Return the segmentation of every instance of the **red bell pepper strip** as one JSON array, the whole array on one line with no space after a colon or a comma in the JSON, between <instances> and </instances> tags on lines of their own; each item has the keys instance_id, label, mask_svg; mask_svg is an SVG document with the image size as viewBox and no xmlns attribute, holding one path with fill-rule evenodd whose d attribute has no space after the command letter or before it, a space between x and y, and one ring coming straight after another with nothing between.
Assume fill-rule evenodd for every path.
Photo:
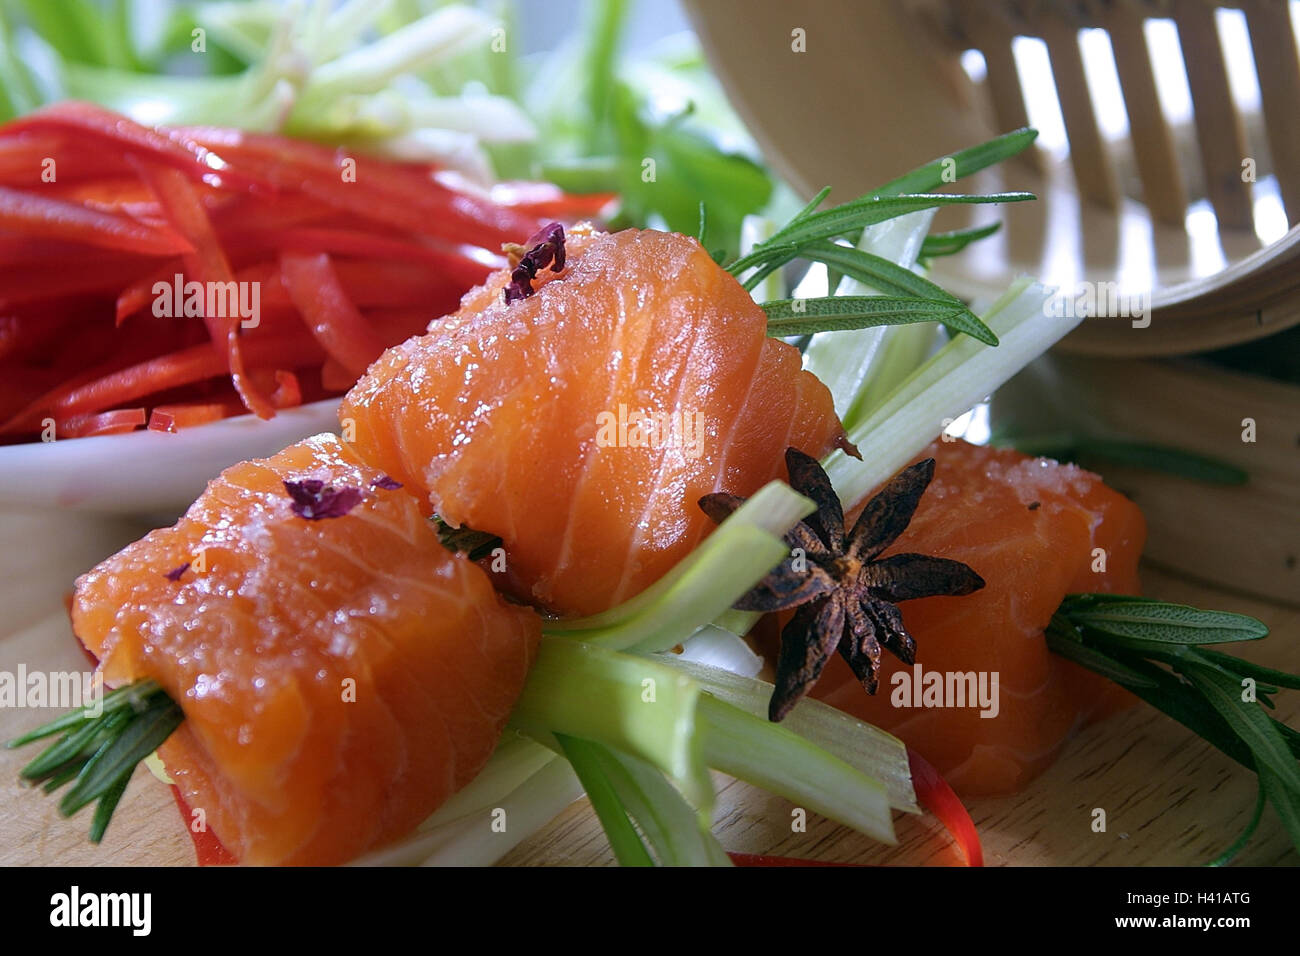
<instances>
[{"instance_id":1,"label":"red bell pepper strip","mask_svg":"<svg viewBox=\"0 0 1300 956\"><path fill-rule=\"evenodd\" d=\"M21 232L25 235L70 240L110 249L130 251L149 256L172 255L192 251L193 247L186 239L169 230L149 226L127 216L0 186L0 227Z\"/></svg>"},{"instance_id":2,"label":"red bell pepper strip","mask_svg":"<svg viewBox=\"0 0 1300 956\"><path fill-rule=\"evenodd\" d=\"M155 406L151 411L147 427L150 430L174 433L181 429L209 423L245 413L242 402L236 399L232 401L178 403Z\"/></svg>"},{"instance_id":3,"label":"red bell pepper strip","mask_svg":"<svg viewBox=\"0 0 1300 956\"><path fill-rule=\"evenodd\" d=\"M977 831L966 809L945 779L922 757L914 749L908 748L908 755L913 784L919 803L943 824L965 857L968 866L981 868L984 864L982 848Z\"/></svg>"},{"instance_id":4,"label":"red bell pepper strip","mask_svg":"<svg viewBox=\"0 0 1300 956\"><path fill-rule=\"evenodd\" d=\"M227 371L227 356L213 344L207 343L152 359L99 377L71 388L64 386L38 399L0 428L0 434L33 429L44 415L65 418L144 398L150 395L222 375ZM257 364L295 367L321 362L325 353L308 336L279 336L250 339L246 346L247 357Z\"/></svg>"},{"instance_id":5,"label":"red bell pepper strip","mask_svg":"<svg viewBox=\"0 0 1300 956\"><path fill-rule=\"evenodd\" d=\"M58 423L56 433L66 438L75 438L126 433L145 425L146 417L144 408L130 408L73 417Z\"/></svg>"},{"instance_id":6,"label":"red bell pepper strip","mask_svg":"<svg viewBox=\"0 0 1300 956\"><path fill-rule=\"evenodd\" d=\"M195 253L185 257L188 270L203 282L234 283L234 276L200 198L190 183L178 170L142 163L138 165L143 177L157 197L168 217L180 233L188 238L195 248ZM239 334L239 323L234 316L205 316L204 321L215 344L224 345L228 358L228 368L237 391L248 409L265 420L274 416L274 407L248 377Z\"/></svg>"},{"instance_id":7,"label":"red bell pepper strip","mask_svg":"<svg viewBox=\"0 0 1300 956\"><path fill-rule=\"evenodd\" d=\"M176 128L158 129L143 126L122 115L94 104L81 101L62 101L12 121L6 128L6 133L41 132L67 132L76 137L109 144L122 150L149 158L182 172L193 180L247 188L266 187L265 183L244 171L233 169L224 159Z\"/></svg>"},{"instance_id":8,"label":"red bell pepper strip","mask_svg":"<svg viewBox=\"0 0 1300 956\"><path fill-rule=\"evenodd\" d=\"M297 375L290 371L276 368L274 375L276 385L271 397L277 409L295 407L302 404L302 389Z\"/></svg>"},{"instance_id":9,"label":"red bell pepper strip","mask_svg":"<svg viewBox=\"0 0 1300 956\"><path fill-rule=\"evenodd\" d=\"M553 184L524 181L503 181L492 186L489 193L491 201L546 220L566 220L570 222L599 217L618 198L616 193L568 194Z\"/></svg>"},{"instance_id":10,"label":"red bell pepper strip","mask_svg":"<svg viewBox=\"0 0 1300 956\"><path fill-rule=\"evenodd\" d=\"M281 277L288 294L312 333L333 360L348 370L354 382L384 350L387 345L368 324L346 293L326 253L312 254L285 252L280 257Z\"/></svg>"},{"instance_id":11,"label":"red bell pepper strip","mask_svg":"<svg viewBox=\"0 0 1300 956\"><path fill-rule=\"evenodd\" d=\"M202 866L225 865L235 865L238 861L222 844L217 836L205 827L195 830L193 813L176 785L171 785L171 791L187 831L191 838L195 848L197 865Z\"/></svg>"}]
</instances>

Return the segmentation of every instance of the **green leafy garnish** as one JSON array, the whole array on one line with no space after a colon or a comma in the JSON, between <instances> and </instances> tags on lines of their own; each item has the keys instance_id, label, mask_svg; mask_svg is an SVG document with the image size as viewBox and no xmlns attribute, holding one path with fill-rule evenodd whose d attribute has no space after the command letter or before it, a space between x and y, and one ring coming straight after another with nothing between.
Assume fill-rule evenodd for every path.
<instances>
[{"instance_id":1,"label":"green leafy garnish","mask_svg":"<svg viewBox=\"0 0 1300 956\"><path fill-rule=\"evenodd\" d=\"M963 332L990 345L996 345L996 338L964 305L947 300L904 296L832 296L809 299L788 299L764 303L762 307L768 316L768 336L783 337L828 331L853 330L881 326L902 325L920 322L937 322L956 332Z\"/></svg>"},{"instance_id":2,"label":"green leafy garnish","mask_svg":"<svg viewBox=\"0 0 1300 956\"><path fill-rule=\"evenodd\" d=\"M869 227L898 217L953 204L975 204L1024 201L1035 198L1031 193L1010 192L987 195L970 195L927 192L990 165L1027 147L1037 135L1034 130L1019 130L976 147L932 161L881 187L830 209L818 210L831 191L827 186L787 222L726 267L750 292L791 261L802 260L825 265L831 289L845 276L890 300L871 305L863 303L871 297L856 297L853 305L832 296L808 300L794 299L768 303L770 317L783 320L771 333L783 337L923 322L941 322L953 333L964 333L989 346L998 346L998 336L962 301L904 265L837 240L857 241ZM997 224L945 235L941 241L953 251L996 230Z\"/></svg>"},{"instance_id":3,"label":"green leafy garnish","mask_svg":"<svg viewBox=\"0 0 1300 956\"><path fill-rule=\"evenodd\" d=\"M739 276L752 268L769 268L782 265L802 257L807 248L823 241L856 233L868 226L920 210L955 204L983 204L1028 201L1037 198L1030 192L1007 192L983 195L947 194L914 194L891 196L867 195L827 210L798 215L767 240L727 267L733 275Z\"/></svg>"},{"instance_id":4,"label":"green leafy garnish","mask_svg":"<svg viewBox=\"0 0 1300 956\"><path fill-rule=\"evenodd\" d=\"M433 520L442 544L450 550L464 554L471 560L477 561L490 556L495 549L502 546L502 539L498 536L465 527L458 528L449 524L436 515Z\"/></svg>"},{"instance_id":5,"label":"green leafy garnish","mask_svg":"<svg viewBox=\"0 0 1300 956\"><path fill-rule=\"evenodd\" d=\"M957 254L962 251L971 243L994 235L1001 228L1001 223L996 221L987 225L963 230L931 234L924 239L920 251L920 258L924 260Z\"/></svg>"},{"instance_id":6,"label":"green leafy garnish","mask_svg":"<svg viewBox=\"0 0 1300 956\"><path fill-rule=\"evenodd\" d=\"M61 733L62 737L19 772L22 778L34 784L43 784L47 793L75 780L59 803L60 813L68 817L91 802L99 801L90 828L90 841L99 843L137 764L156 749L183 720L183 712L153 680L142 680L107 694L100 709L92 705L71 712L8 743L10 749Z\"/></svg>"},{"instance_id":7,"label":"green leafy garnish","mask_svg":"<svg viewBox=\"0 0 1300 956\"><path fill-rule=\"evenodd\" d=\"M1236 761L1259 773L1261 793L1276 808L1298 850L1300 843L1300 734L1268 714L1279 687L1300 687L1300 677L1262 667L1210 649L1206 645L1258 640L1268 635L1266 625L1246 615L1206 610L1139 597L1098 594L1067 595L1045 633L1049 649L1110 679L1195 732ZM1245 834L1212 864L1220 866L1239 851L1258 823L1258 812Z\"/></svg>"}]
</instances>

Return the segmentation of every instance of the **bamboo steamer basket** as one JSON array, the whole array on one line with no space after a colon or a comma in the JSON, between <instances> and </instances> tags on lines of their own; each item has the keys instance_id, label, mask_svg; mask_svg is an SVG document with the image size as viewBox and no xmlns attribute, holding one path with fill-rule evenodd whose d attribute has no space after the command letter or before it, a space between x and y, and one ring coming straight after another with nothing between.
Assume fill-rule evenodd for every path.
<instances>
[{"instance_id":1,"label":"bamboo steamer basket","mask_svg":"<svg viewBox=\"0 0 1300 956\"><path fill-rule=\"evenodd\" d=\"M1300 387L1167 359L1266 337L1300 323L1300 63L1290 6L1282 0L826 0L798 5L776 0L688 0L688 10L712 65L775 171L808 198L828 183L841 202L924 162L1028 124L1025 92L1012 51L1016 37L1034 37L1045 44L1068 145L1065 156L1038 149L959 185L962 190L1029 189L1038 203L944 209L935 228L957 229L1001 218L1001 232L933 265L935 281L974 301L985 300L1022 273L1041 277L1073 301L1080 290L1095 293L1075 304L1090 316L1049 356L1002 391L994 407L995 423L1057 431L1068 429L1188 448L1241 465L1252 477L1246 486L1225 489L1144 471L1107 468L1106 478L1132 495L1149 517L1149 558L1200 578L1291 603L1300 603L1300 493ZM1079 46L1084 29L1106 32L1128 119L1128 135L1117 140L1103 137ZM1181 126L1165 117L1144 24L1153 18L1174 21L1195 117ZM1260 92L1259 110L1245 111L1234 100L1216 15L1220 7L1244 13ZM1254 230L1255 185L1273 175L1291 228L1266 244ZM1150 307L1138 321L1123 309L1105 315L1106 291ZM986 77L975 84L960 64L968 49L982 53ZM1243 419L1256 421L1256 443L1242 442ZM1188 230L1192 210L1200 210L1197 235Z\"/></svg>"}]
</instances>

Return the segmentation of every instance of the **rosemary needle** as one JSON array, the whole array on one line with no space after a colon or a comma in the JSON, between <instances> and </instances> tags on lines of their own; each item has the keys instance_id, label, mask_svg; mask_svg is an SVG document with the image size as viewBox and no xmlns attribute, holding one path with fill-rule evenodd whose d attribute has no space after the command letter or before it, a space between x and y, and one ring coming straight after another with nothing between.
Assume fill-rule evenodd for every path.
<instances>
[{"instance_id":1,"label":"rosemary needle","mask_svg":"<svg viewBox=\"0 0 1300 956\"><path fill-rule=\"evenodd\" d=\"M183 712L153 680L142 680L107 694L97 707L88 706L68 713L6 744L13 748L62 733L60 737L20 771L20 777L50 793L72 782L59 804L59 813L68 817L91 802L98 802L90 829L91 842L99 842L138 763L159 747L183 721Z\"/></svg>"}]
</instances>

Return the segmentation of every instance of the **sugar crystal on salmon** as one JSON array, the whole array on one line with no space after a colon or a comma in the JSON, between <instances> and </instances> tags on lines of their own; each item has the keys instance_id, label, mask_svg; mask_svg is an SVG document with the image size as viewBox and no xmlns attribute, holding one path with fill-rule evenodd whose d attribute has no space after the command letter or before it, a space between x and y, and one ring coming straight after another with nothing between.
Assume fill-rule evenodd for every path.
<instances>
[{"instance_id":1,"label":"sugar crystal on salmon","mask_svg":"<svg viewBox=\"0 0 1300 956\"><path fill-rule=\"evenodd\" d=\"M563 271L537 270L531 295L504 301L511 271L501 271L466 296L458 313L432 322L428 333L387 351L346 397L339 415L362 458L426 497L429 508L451 524L497 535L504 543L507 568L498 583L521 598L565 614L597 613L639 593L685 556L713 526L693 504L701 495L720 490L750 495L768 480L785 476L783 453L788 445L820 457L844 439L827 387L801 368L799 351L766 335L766 316L742 287L692 238L647 229L600 235L582 227L568 231ZM608 440L600 425L626 410L696 429L691 441L670 440Z\"/></svg>"},{"instance_id":2,"label":"sugar crystal on salmon","mask_svg":"<svg viewBox=\"0 0 1300 956\"><path fill-rule=\"evenodd\" d=\"M291 446L269 459L243 462L224 471L174 526L154 531L78 578L72 608L73 627L113 685L152 677L182 709L186 719L159 750L187 805L203 810L207 825L242 862L266 864L339 864L406 834L474 776L491 755L535 656L541 622L533 611L503 602L480 567L444 548L413 497L361 462L332 435L321 435ZM318 482L357 499L347 508L308 518L287 488Z\"/></svg>"}]
</instances>

